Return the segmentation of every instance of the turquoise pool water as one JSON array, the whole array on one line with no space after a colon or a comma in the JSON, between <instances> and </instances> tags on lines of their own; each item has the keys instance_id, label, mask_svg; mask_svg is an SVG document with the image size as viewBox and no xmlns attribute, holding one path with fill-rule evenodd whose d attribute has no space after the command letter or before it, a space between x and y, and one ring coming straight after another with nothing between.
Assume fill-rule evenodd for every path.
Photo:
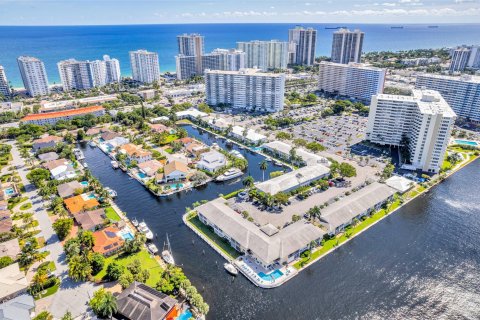
<instances>
[{"instance_id":1,"label":"turquoise pool water","mask_svg":"<svg viewBox=\"0 0 480 320\"><path fill-rule=\"evenodd\" d=\"M463 145L474 146L478 146L478 143L474 141L465 140L461 140L457 139L456 141L455 139L455 143Z\"/></svg>"},{"instance_id":2,"label":"turquoise pool water","mask_svg":"<svg viewBox=\"0 0 480 320\"><path fill-rule=\"evenodd\" d=\"M283 275L283 273L279 270L278 269L268 274L261 272L257 274L264 280L268 281L272 280L272 276L275 279L277 279Z\"/></svg>"},{"instance_id":3,"label":"turquoise pool water","mask_svg":"<svg viewBox=\"0 0 480 320\"><path fill-rule=\"evenodd\" d=\"M184 311L177 319L178 320L187 320L191 318L193 316L190 310L188 309Z\"/></svg>"},{"instance_id":4,"label":"turquoise pool water","mask_svg":"<svg viewBox=\"0 0 480 320\"><path fill-rule=\"evenodd\" d=\"M4 194L11 196L9 195L14 195L15 193L15 192L14 188L10 187L8 188L6 188L4 192L6 193Z\"/></svg>"},{"instance_id":5,"label":"turquoise pool water","mask_svg":"<svg viewBox=\"0 0 480 320\"><path fill-rule=\"evenodd\" d=\"M134 239L134 235L130 232L121 232L121 237L125 240L132 240Z\"/></svg>"},{"instance_id":6,"label":"turquoise pool water","mask_svg":"<svg viewBox=\"0 0 480 320\"><path fill-rule=\"evenodd\" d=\"M96 197L94 193L92 193L88 195L88 198L91 199L96 199Z\"/></svg>"},{"instance_id":7,"label":"turquoise pool water","mask_svg":"<svg viewBox=\"0 0 480 320\"><path fill-rule=\"evenodd\" d=\"M172 184L170 185L171 189L175 190L183 188L184 185L180 183L176 184Z\"/></svg>"},{"instance_id":8,"label":"turquoise pool water","mask_svg":"<svg viewBox=\"0 0 480 320\"><path fill-rule=\"evenodd\" d=\"M80 184L86 187L88 186L88 182L86 181L81 181Z\"/></svg>"},{"instance_id":9,"label":"turquoise pool water","mask_svg":"<svg viewBox=\"0 0 480 320\"><path fill-rule=\"evenodd\" d=\"M141 172L139 172L138 175L141 179L143 179L147 177L147 175Z\"/></svg>"}]
</instances>

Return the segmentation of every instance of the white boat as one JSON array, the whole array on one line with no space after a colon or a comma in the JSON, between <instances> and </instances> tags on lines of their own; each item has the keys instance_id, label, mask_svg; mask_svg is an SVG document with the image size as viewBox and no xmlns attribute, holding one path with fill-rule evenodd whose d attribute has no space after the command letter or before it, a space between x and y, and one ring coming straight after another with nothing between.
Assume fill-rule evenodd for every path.
<instances>
[{"instance_id":1,"label":"white boat","mask_svg":"<svg viewBox=\"0 0 480 320\"><path fill-rule=\"evenodd\" d=\"M138 226L138 230L141 232L145 234L147 240L152 240L153 238L153 234L150 229L149 229L145 223L146 222L141 222Z\"/></svg>"},{"instance_id":2,"label":"white boat","mask_svg":"<svg viewBox=\"0 0 480 320\"><path fill-rule=\"evenodd\" d=\"M85 162L84 164L83 162L83 167L86 168L88 168L88 164Z\"/></svg>"},{"instance_id":3,"label":"white boat","mask_svg":"<svg viewBox=\"0 0 480 320\"><path fill-rule=\"evenodd\" d=\"M137 219L134 219L131 221L134 226L137 227L139 226L139 223Z\"/></svg>"},{"instance_id":4,"label":"white boat","mask_svg":"<svg viewBox=\"0 0 480 320\"><path fill-rule=\"evenodd\" d=\"M266 156L265 161L270 162L272 161L272 159L268 157L267 158Z\"/></svg>"},{"instance_id":5,"label":"white boat","mask_svg":"<svg viewBox=\"0 0 480 320\"><path fill-rule=\"evenodd\" d=\"M236 168L229 168L225 173L221 175L216 178L216 181L227 181L238 177L242 175L243 175L243 173L240 169Z\"/></svg>"},{"instance_id":6,"label":"white boat","mask_svg":"<svg viewBox=\"0 0 480 320\"><path fill-rule=\"evenodd\" d=\"M96 144L93 140L89 142L89 146L93 148L96 147Z\"/></svg>"},{"instance_id":7,"label":"white boat","mask_svg":"<svg viewBox=\"0 0 480 320\"><path fill-rule=\"evenodd\" d=\"M245 157L237 150L233 150L229 152L232 156L243 159L245 159Z\"/></svg>"},{"instance_id":8,"label":"white boat","mask_svg":"<svg viewBox=\"0 0 480 320\"><path fill-rule=\"evenodd\" d=\"M117 192L114 190L108 187L105 188L105 189L108 193L111 198L113 198L117 197Z\"/></svg>"},{"instance_id":9,"label":"white boat","mask_svg":"<svg viewBox=\"0 0 480 320\"><path fill-rule=\"evenodd\" d=\"M119 166L118 162L116 161L111 161L111 164L112 168L117 169Z\"/></svg>"},{"instance_id":10,"label":"white boat","mask_svg":"<svg viewBox=\"0 0 480 320\"><path fill-rule=\"evenodd\" d=\"M74 151L73 152L77 160L81 160L85 159L85 157L83 153L80 149L76 148L72 150Z\"/></svg>"},{"instance_id":11,"label":"white boat","mask_svg":"<svg viewBox=\"0 0 480 320\"><path fill-rule=\"evenodd\" d=\"M166 236L166 243L164 243L164 250L162 251L161 255L163 259L166 263L171 265L175 265L175 263L171 250L170 241L169 243L168 233Z\"/></svg>"},{"instance_id":12,"label":"white boat","mask_svg":"<svg viewBox=\"0 0 480 320\"><path fill-rule=\"evenodd\" d=\"M283 163L282 163L278 161L274 161L274 165L279 166L283 166Z\"/></svg>"},{"instance_id":13,"label":"white boat","mask_svg":"<svg viewBox=\"0 0 480 320\"><path fill-rule=\"evenodd\" d=\"M225 270L232 275L236 276L237 274L238 276L238 271L234 265L230 263L225 263L224 266Z\"/></svg>"},{"instance_id":14,"label":"white boat","mask_svg":"<svg viewBox=\"0 0 480 320\"><path fill-rule=\"evenodd\" d=\"M156 254L158 253L158 249L155 244L151 243L149 243L148 245L147 243L147 248L152 254Z\"/></svg>"},{"instance_id":15,"label":"white boat","mask_svg":"<svg viewBox=\"0 0 480 320\"><path fill-rule=\"evenodd\" d=\"M219 149L219 145L217 143L213 143L211 146L212 149Z\"/></svg>"}]
</instances>

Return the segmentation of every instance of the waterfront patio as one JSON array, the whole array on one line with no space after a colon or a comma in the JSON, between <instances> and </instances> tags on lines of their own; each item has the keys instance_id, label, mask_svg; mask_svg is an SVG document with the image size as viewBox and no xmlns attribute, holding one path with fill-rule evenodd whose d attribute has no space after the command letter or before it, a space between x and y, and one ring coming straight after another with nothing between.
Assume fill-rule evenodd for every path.
<instances>
[{"instance_id":1,"label":"waterfront patio","mask_svg":"<svg viewBox=\"0 0 480 320\"><path fill-rule=\"evenodd\" d=\"M267 288L271 288L279 286L293 277L299 272L294 268L288 265L284 266L280 264L275 264L274 266L267 269L255 262L255 260L245 255L238 258L233 262L240 271L243 274L256 285L260 287Z\"/></svg>"}]
</instances>

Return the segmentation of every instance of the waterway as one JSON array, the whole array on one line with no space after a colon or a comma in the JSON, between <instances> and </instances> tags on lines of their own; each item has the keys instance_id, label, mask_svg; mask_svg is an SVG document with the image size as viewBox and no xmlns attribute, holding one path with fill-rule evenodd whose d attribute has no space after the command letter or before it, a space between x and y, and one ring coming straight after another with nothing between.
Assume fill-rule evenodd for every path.
<instances>
[{"instance_id":1,"label":"waterway","mask_svg":"<svg viewBox=\"0 0 480 320\"><path fill-rule=\"evenodd\" d=\"M480 181L480 161L471 164L362 234L302 272L298 276L276 289L258 289L242 276L232 278L223 269L223 259L181 222L181 216L194 201L214 199L219 193L226 194L241 187L241 179L224 184L211 183L199 190L177 194L167 199L160 199L150 194L144 187L124 173L111 168L109 158L98 149L84 145L83 149L90 168L103 184L118 191L117 205L130 217L144 220L158 237L155 241L160 249L168 231L175 260L182 266L185 272L210 305L209 319L385 319L480 319L480 186L474 182ZM250 164L248 171L257 180L262 180L262 173L258 166L264 157L243 150ZM210 143L215 141L213 135L188 127L189 134ZM266 173L280 169L271 163ZM223 142L216 141L219 145L224 146Z\"/></svg>"}]
</instances>

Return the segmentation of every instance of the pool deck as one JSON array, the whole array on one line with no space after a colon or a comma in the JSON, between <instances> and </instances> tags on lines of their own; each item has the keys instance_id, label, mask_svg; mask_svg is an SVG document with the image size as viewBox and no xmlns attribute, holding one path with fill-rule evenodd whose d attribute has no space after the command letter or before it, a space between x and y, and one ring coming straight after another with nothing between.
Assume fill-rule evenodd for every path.
<instances>
[{"instance_id":1,"label":"pool deck","mask_svg":"<svg viewBox=\"0 0 480 320\"><path fill-rule=\"evenodd\" d=\"M282 266L278 269L270 270L266 270L245 256L242 256L233 261L233 263L238 270L248 279L257 286L265 289L278 287L298 274L298 271L294 267L290 266ZM268 280L263 279L259 274L260 273L269 274L275 271L279 269L282 274L279 278Z\"/></svg>"}]
</instances>

